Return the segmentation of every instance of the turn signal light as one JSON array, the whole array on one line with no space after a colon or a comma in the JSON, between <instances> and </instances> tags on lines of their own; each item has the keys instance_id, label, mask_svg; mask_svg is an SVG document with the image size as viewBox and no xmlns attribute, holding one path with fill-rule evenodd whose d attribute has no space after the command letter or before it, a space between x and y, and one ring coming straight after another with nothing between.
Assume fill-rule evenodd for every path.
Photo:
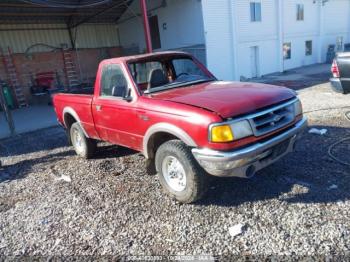
<instances>
[{"instance_id":1,"label":"turn signal light","mask_svg":"<svg viewBox=\"0 0 350 262\"><path fill-rule=\"evenodd\" d=\"M216 126L212 127L211 132L211 141L214 142L229 142L234 140L234 136L232 132L231 127L228 125L218 125L220 126Z\"/></svg>"}]
</instances>

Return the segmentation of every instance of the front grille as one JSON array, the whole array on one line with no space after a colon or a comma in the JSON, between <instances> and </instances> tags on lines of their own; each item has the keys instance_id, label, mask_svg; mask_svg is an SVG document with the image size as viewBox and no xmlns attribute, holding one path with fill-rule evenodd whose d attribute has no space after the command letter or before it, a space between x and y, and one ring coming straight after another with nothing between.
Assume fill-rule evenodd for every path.
<instances>
[{"instance_id":1,"label":"front grille","mask_svg":"<svg viewBox=\"0 0 350 262\"><path fill-rule=\"evenodd\" d=\"M248 117L255 136L261 136L279 129L293 122L295 114L294 111L294 104L289 102L280 106L274 107L255 114L249 117Z\"/></svg>"}]
</instances>

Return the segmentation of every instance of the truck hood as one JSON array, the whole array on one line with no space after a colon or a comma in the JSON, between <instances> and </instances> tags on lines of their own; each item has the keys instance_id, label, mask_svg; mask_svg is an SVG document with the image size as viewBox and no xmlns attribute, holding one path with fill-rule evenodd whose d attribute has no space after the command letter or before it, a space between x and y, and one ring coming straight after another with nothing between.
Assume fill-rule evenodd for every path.
<instances>
[{"instance_id":1,"label":"truck hood","mask_svg":"<svg viewBox=\"0 0 350 262\"><path fill-rule=\"evenodd\" d=\"M276 104L295 97L295 92L287 88L263 84L254 83L232 82L215 81L201 84L168 90L158 93L152 94L153 98L186 104L206 109L218 114L223 118L229 118L244 114L251 113L262 108Z\"/></svg>"}]
</instances>

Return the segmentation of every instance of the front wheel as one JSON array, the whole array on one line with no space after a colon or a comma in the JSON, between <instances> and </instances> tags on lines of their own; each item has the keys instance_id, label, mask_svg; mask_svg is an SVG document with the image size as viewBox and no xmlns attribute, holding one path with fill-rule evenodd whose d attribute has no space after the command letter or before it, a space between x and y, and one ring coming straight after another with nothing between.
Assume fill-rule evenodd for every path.
<instances>
[{"instance_id":1,"label":"front wheel","mask_svg":"<svg viewBox=\"0 0 350 262\"><path fill-rule=\"evenodd\" d=\"M161 145L156 153L155 162L161 185L168 194L180 202L185 203L191 203L201 198L207 190L208 186L208 176L204 170L199 165L194 158L189 148L182 142L178 140L171 140Z\"/></svg>"},{"instance_id":2,"label":"front wheel","mask_svg":"<svg viewBox=\"0 0 350 262\"><path fill-rule=\"evenodd\" d=\"M80 123L73 123L70 129L70 136L71 142L74 148L76 153L80 156L87 159L91 158L94 154L96 150L96 141L92 139L87 138L79 124Z\"/></svg>"}]
</instances>

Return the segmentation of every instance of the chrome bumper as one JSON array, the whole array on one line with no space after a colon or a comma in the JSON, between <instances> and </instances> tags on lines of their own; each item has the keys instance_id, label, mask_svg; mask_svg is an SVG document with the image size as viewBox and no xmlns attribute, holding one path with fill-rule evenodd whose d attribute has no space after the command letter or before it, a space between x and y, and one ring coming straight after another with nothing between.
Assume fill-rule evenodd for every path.
<instances>
[{"instance_id":1,"label":"chrome bumper","mask_svg":"<svg viewBox=\"0 0 350 262\"><path fill-rule=\"evenodd\" d=\"M255 172L271 164L290 152L294 151L295 143L299 134L300 134L307 125L307 120L305 117L298 122L289 130L266 141L260 142L244 148L233 151L225 152L227 151L218 151L202 148L204 149L196 148L192 149L192 152L195 158L202 167L210 174L216 176L234 176L247 178L253 176Z\"/></svg>"},{"instance_id":2,"label":"chrome bumper","mask_svg":"<svg viewBox=\"0 0 350 262\"><path fill-rule=\"evenodd\" d=\"M344 94L346 94L350 93L350 78L341 78L343 79L337 78L331 78L330 80L332 89L336 92Z\"/></svg>"},{"instance_id":3,"label":"chrome bumper","mask_svg":"<svg viewBox=\"0 0 350 262\"><path fill-rule=\"evenodd\" d=\"M344 91L342 85L342 84L339 78L331 78L330 80L332 89L336 92L340 93L344 93Z\"/></svg>"}]
</instances>

